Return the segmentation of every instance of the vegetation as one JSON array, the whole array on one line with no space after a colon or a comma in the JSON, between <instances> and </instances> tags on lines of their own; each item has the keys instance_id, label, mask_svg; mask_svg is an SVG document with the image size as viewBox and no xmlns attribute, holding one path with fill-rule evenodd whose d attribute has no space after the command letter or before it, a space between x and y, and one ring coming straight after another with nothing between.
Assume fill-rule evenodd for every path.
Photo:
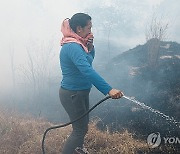
<instances>
[{"instance_id":1,"label":"vegetation","mask_svg":"<svg viewBox=\"0 0 180 154\"><path fill-rule=\"evenodd\" d=\"M1 110L0 117L0 153L3 154L42 154L41 147L41 143L43 132L49 127L53 124L41 119L34 119L31 117L25 116L21 116L16 113L7 114ZM96 122L92 122L90 125L88 134L86 140L85 147L87 147L90 153L94 153L101 154L106 153L115 154L122 153L127 154L136 153L138 150L149 149L144 141L139 141L133 138L132 134L125 130L123 133L114 132L116 133L110 133L108 130L104 132L99 131L95 126ZM48 133L45 142L46 152L49 154L55 154L60 152L65 141L71 130L71 126L60 129L53 130Z\"/></svg>"}]
</instances>

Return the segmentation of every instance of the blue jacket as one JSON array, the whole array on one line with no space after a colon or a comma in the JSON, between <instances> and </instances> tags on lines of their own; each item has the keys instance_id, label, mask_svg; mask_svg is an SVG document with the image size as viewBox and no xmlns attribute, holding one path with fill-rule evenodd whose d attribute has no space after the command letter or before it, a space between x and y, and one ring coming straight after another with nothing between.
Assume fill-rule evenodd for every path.
<instances>
[{"instance_id":1,"label":"blue jacket","mask_svg":"<svg viewBox=\"0 0 180 154\"><path fill-rule=\"evenodd\" d=\"M80 45L76 43L67 43L62 46L60 53L60 64L62 72L63 77L61 83L61 87L62 87L69 90L81 90L90 89L92 86L92 84L100 91L105 95L113 88L93 69L92 64L95 54L94 48L90 53L86 53Z\"/></svg>"}]
</instances>

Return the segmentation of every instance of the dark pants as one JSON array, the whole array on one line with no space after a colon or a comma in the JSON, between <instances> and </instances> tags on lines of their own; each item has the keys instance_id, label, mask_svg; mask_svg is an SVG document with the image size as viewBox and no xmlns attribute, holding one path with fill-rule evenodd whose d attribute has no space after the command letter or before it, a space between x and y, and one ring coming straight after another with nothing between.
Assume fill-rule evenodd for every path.
<instances>
[{"instance_id":1,"label":"dark pants","mask_svg":"<svg viewBox=\"0 0 180 154\"><path fill-rule=\"evenodd\" d=\"M70 119L70 121L72 121L76 119L86 112L88 109L89 111L89 94L90 90L73 91L60 88L59 93L59 95L61 103L68 114ZM89 116L88 114L87 116L86 116L80 120L72 124L72 126L73 130L71 134L68 138L64 146L62 153L65 154L73 154L74 151L76 147L83 147L84 139L85 136L88 130Z\"/></svg>"}]
</instances>

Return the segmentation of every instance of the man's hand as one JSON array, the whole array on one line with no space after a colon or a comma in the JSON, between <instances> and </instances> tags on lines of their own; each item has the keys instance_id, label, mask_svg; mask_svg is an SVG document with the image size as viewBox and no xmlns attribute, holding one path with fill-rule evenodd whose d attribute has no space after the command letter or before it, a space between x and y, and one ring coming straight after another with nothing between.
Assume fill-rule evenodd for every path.
<instances>
[{"instance_id":1,"label":"man's hand","mask_svg":"<svg viewBox=\"0 0 180 154\"><path fill-rule=\"evenodd\" d=\"M115 89L113 89L109 91L109 95L110 95L112 99L117 99L121 98L124 94L119 90Z\"/></svg>"}]
</instances>

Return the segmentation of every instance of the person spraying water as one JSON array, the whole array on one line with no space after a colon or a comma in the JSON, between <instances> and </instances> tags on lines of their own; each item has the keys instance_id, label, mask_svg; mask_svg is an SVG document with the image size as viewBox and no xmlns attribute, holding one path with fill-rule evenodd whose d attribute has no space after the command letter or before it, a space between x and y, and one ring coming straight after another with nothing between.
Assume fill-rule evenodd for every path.
<instances>
[{"instance_id":1,"label":"person spraying water","mask_svg":"<svg viewBox=\"0 0 180 154\"><path fill-rule=\"evenodd\" d=\"M118 99L122 97L123 93L119 90L112 88L94 69L92 65L93 60L95 56L95 48L93 42L94 37L91 31L92 25L91 17L87 14L83 13L75 13L69 20L68 18L64 20L61 27L61 31L63 35L61 42L62 47L60 51L60 64L63 78L62 79L59 92L60 101L62 105L66 111L71 121L78 118L89 110L89 94L93 84L99 91L105 95L109 95L112 99ZM73 123L72 122L72 126L73 130L71 134L68 138L63 148L62 154L72 154L76 148L83 150L84 138L88 130L89 116L88 114L81 119Z\"/></svg>"}]
</instances>

